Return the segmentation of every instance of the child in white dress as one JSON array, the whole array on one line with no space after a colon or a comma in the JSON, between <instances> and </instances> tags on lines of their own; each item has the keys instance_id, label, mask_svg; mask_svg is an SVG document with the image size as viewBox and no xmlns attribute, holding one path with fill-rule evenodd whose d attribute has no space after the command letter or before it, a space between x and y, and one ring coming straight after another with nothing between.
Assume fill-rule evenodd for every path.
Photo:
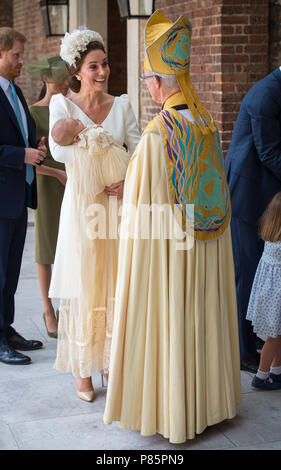
<instances>
[{"instance_id":1,"label":"child in white dress","mask_svg":"<svg viewBox=\"0 0 281 470\"><path fill-rule=\"evenodd\" d=\"M261 237L265 242L264 251L257 268L253 284L246 318L252 322L254 331L260 338L267 338L261 352L259 368L251 383L253 387L265 390L272 390L281 389L281 191L275 195L275 196L267 208L262 218L261 225Z\"/></svg>"}]
</instances>

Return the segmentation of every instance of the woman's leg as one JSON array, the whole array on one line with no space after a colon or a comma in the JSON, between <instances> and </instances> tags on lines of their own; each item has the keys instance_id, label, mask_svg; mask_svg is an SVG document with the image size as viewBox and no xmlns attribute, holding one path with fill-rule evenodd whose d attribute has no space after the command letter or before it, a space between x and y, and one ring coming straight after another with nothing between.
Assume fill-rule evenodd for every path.
<instances>
[{"instance_id":1,"label":"woman's leg","mask_svg":"<svg viewBox=\"0 0 281 470\"><path fill-rule=\"evenodd\" d=\"M95 399L95 394L94 389L92 383L92 377L82 378L78 376L76 377L77 393L77 394L80 399L85 401L87 402L91 402Z\"/></svg>"},{"instance_id":2,"label":"woman's leg","mask_svg":"<svg viewBox=\"0 0 281 470\"><path fill-rule=\"evenodd\" d=\"M44 306L44 312L47 329L50 332L57 332L58 325L54 310L51 299L48 296L49 289L50 285L52 272L51 265L47 264L37 264L39 282Z\"/></svg>"},{"instance_id":3,"label":"woman's leg","mask_svg":"<svg viewBox=\"0 0 281 470\"><path fill-rule=\"evenodd\" d=\"M92 377L83 378L79 376L77 376L76 379L77 390L80 392L87 392L92 391L94 390L92 382Z\"/></svg>"}]
</instances>

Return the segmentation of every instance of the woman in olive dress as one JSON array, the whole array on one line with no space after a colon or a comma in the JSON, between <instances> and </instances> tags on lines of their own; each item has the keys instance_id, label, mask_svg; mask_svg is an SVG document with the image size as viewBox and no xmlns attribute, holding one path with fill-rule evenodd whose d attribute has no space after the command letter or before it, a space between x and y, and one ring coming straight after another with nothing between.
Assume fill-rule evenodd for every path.
<instances>
[{"instance_id":1,"label":"woman in olive dress","mask_svg":"<svg viewBox=\"0 0 281 470\"><path fill-rule=\"evenodd\" d=\"M47 155L43 165L36 167L38 198L38 209L34 211L35 231L35 260L37 264L39 282L43 300L44 308L43 318L46 326L47 332L50 337L57 338L57 332L58 324L54 309L51 300L48 296L52 270L56 248L60 213L66 179L65 167L63 163L55 161L51 155L48 145L49 123L49 104L52 96L59 93L66 95L69 89L68 82L68 73L64 61L58 56L54 57L44 58L28 66L27 69L29 73L33 78L42 80L45 84L46 90L45 96L29 108L32 116L36 124L37 136L37 141L44 135L47 148Z\"/></svg>"}]
</instances>

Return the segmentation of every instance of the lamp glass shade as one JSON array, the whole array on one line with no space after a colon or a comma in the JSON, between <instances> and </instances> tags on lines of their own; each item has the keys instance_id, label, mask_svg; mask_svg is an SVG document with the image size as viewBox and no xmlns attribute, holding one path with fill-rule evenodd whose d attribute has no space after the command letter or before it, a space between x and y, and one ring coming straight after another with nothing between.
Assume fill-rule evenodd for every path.
<instances>
[{"instance_id":1,"label":"lamp glass shade","mask_svg":"<svg viewBox=\"0 0 281 470\"><path fill-rule=\"evenodd\" d=\"M121 19L146 18L150 17L154 10L154 0L118 0L119 10Z\"/></svg>"},{"instance_id":2,"label":"lamp glass shade","mask_svg":"<svg viewBox=\"0 0 281 470\"><path fill-rule=\"evenodd\" d=\"M67 32L68 18L68 6L66 5L49 5L50 31L52 35L63 35Z\"/></svg>"},{"instance_id":3,"label":"lamp glass shade","mask_svg":"<svg viewBox=\"0 0 281 470\"><path fill-rule=\"evenodd\" d=\"M131 16L139 16L150 17L153 12L153 1L149 0L131 0L129 1L130 5L130 12Z\"/></svg>"},{"instance_id":4,"label":"lamp glass shade","mask_svg":"<svg viewBox=\"0 0 281 470\"><path fill-rule=\"evenodd\" d=\"M41 0L40 5L45 32L47 36L60 36L65 34L68 30L69 4L68 0Z\"/></svg>"}]
</instances>

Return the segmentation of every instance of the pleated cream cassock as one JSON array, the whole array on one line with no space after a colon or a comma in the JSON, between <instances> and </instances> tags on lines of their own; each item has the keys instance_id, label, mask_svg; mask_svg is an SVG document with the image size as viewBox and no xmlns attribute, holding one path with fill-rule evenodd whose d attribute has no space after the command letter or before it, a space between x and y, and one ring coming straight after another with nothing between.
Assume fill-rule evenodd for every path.
<instances>
[{"instance_id":1,"label":"pleated cream cassock","mask_svg":"<svg viewBox=\"0 0 281 470\"><path fill-rule=\"evenodd\" d=\"M105 425L119 420L121 428L140 430L142 435L147 436L160 433L172 443L180 443L193 438L207 427L236 416L236 407L241 401L240 368L234 273L230 230L229 227L220 239L206 243L195 241L192 249L182 251L176 250L176 240L137 240L129 239L120 241L119 259L108 389L104 418ZM123 201L128 204L135 204L139 209L141 204L168 204L168 197L160 136L156 133L147 133L142 138L128 166Z\"/></svg>"}]
</instances>

